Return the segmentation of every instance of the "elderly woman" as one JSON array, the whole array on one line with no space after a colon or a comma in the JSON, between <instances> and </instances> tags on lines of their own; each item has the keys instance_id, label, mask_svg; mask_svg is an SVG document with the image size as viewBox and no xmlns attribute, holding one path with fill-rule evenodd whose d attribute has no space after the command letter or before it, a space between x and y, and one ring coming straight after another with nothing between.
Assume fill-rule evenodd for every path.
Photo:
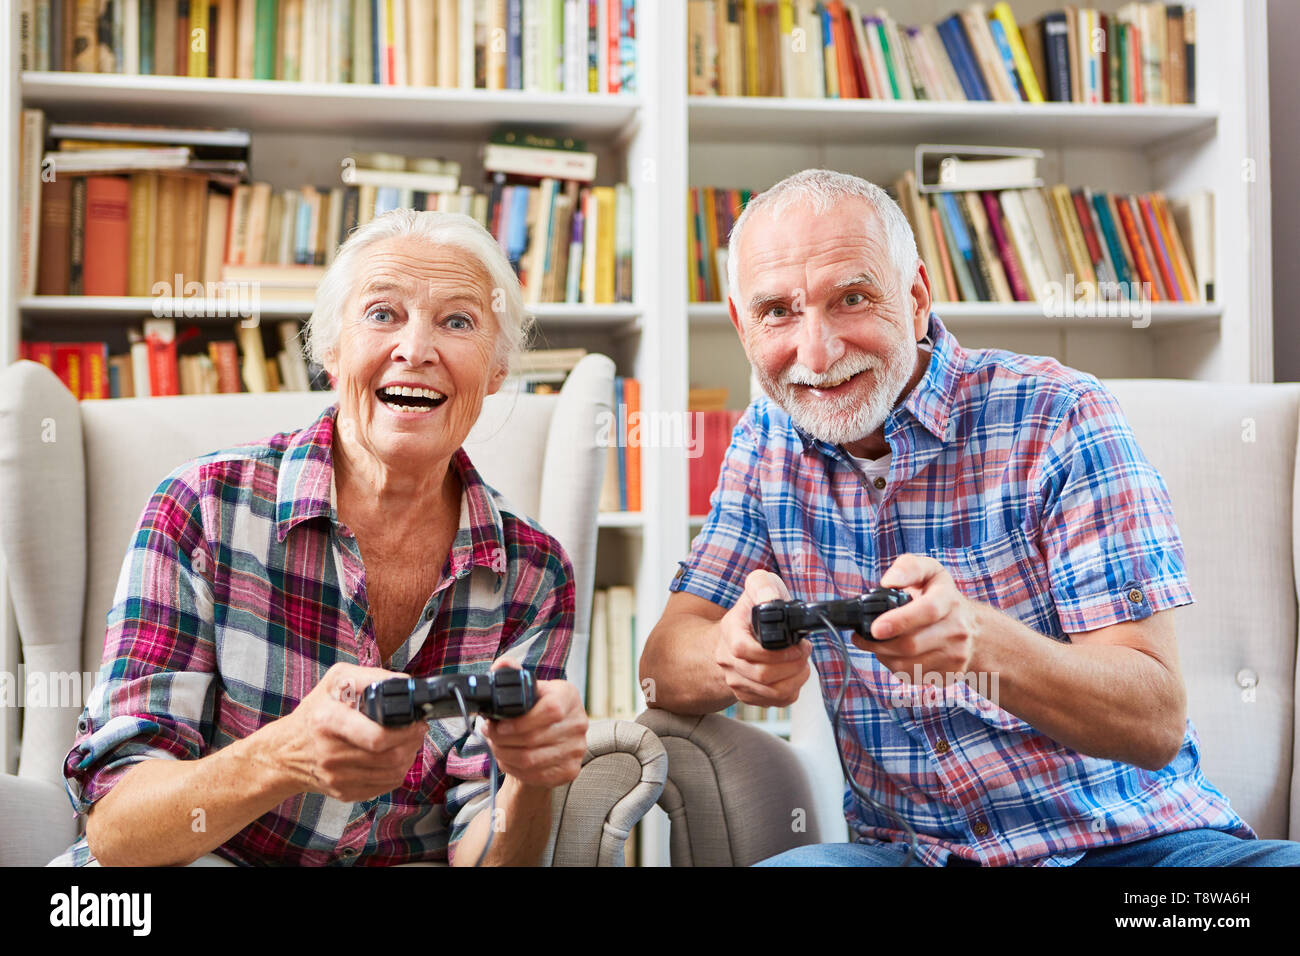
<instances>
[{"instance_id":1,"label":"elderly woman","mask_svg":"<svg viewBox=\"0 0 1300 956\"><path fill-rule=\"evenodd\" d=\"M518 281L492 236L466 215L399 210L378 218L351 235L322 281L308 331L311 355L332 375L339 401L306 428L199 458L173 471L153 494L132 540L108 622L103 670L64 768L77 811L88 812L86 835L57 862L117 864L187 864L209 854L243 864L393 864L428 860L472 865L495 832L486 863L536 863L549 834L551 789L578 776L588 723L575 687L563 680L575 609L572 570L559 544L483 482L461 446L488 395L498 391L525 333ZM355 698L368 683L397 675L480 674L502 665L527 667L537 679L538 703L525 716L467 727L460 718L386 729L356 710ZM495 820L488 820L489 746L503 773Z\"/></svg>"}]
</instances>

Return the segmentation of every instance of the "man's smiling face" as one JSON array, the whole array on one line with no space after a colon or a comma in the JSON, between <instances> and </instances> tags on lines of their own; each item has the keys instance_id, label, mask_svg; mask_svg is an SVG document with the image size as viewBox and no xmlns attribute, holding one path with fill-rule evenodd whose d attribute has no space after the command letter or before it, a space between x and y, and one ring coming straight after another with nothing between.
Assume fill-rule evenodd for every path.
<instances>
[{"instance_id":1,"label":"man's smiling face","mask_svg":"<svg viewBox=\"0 0 1300 956\"><path fill-rule=\"evenodd\" d=\"M747 221L738 250L739 315L733 303L731 314L762 389L799 425L815 437L839 446L857 442L878 431L917 368L917 342L925 332L929 308L929 291L923 268L900 277L890 255L882 222L865 199L855 197L839 202L820 215L805 203L794 203L776 220L763 208Z\"/></svg>"}]
</instances>

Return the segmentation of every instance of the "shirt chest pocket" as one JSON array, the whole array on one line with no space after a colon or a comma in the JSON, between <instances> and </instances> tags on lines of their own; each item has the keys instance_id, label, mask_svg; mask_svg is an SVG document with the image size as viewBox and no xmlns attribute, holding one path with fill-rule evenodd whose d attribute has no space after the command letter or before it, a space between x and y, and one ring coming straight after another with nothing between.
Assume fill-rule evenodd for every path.
<instances>
[{"instance_id":1,"label":"shirt chest pocket","mask_svg":"<svg viewBox=\"0 0 1300 956\"><path fill-rule=\"evenodd\" d=\"M993 606L1038 632L1059 639L1064 639L1050 591L1050 580L1044 560L1018 527L1006 535L964 548L927 549L927 554L941 563L953 578L959 592L967 598Z\"/></svg>"}]
</instances>

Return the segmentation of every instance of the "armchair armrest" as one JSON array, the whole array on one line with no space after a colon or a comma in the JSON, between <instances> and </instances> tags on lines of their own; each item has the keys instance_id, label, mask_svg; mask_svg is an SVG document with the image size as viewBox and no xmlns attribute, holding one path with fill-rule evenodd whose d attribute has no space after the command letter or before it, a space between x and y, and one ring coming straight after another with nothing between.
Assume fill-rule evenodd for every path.
<instances>
[{"instance_id":1,"label":"armchair armrest","mask_svg":"<svg viewBox=\"0 0 1300 956\"><path fill-rule=\"evenodd\" d=\"M0 773L0 866L44 866L68 848L77 838L76 818L66 793L60 788L46 781Z\"/></svg>"},{"instance_id":2,"label":"armchair armrest","mask_svg":"<svg viewBox=\"0 0 1300 956\"><path fill-rule=\"evenodd\" d=\"M762 729L718 715L684 716L661 710L647 710L636 721L653 730L668 754L669 770L660 803L670 819L670 859L673 866L747 866L794 847L817 842L816 803L810 781L795 751L784 741Z\"/></svg>"},{"instance_id":3,"label":"armchair armrest","mask_svg":"<svg viewBox=\"0 0 1300 956\"><path fill-rule=\"evenodd\" d=\"M632 828L656 802L664 788L667 772L667 754L655 734L640 724L622 720L596 720L589 725L583 767L577 779L554 793L552 813L552 834L541 861L544 866L623 866L626 840Z\"/></svg>"}]
</instances>

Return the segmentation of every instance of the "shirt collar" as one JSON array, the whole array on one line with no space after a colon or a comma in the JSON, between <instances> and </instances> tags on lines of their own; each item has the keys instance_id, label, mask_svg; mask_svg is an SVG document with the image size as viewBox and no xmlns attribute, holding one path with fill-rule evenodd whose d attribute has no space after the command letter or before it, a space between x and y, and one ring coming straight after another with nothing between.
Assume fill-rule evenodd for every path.
<instances>
[{"instance_id":1,"label":"shirt collar","mask_svg":"<svg viewBox=\"0 0 1300 956\"><path fill-rule=\"evenodd\" d=\"M282 542L293 527L309 519L324 517L337 524L334 502L332 447L338 407L336 403L325 410L310 426L294 434L285 450L278 475L276 497L277 539ZM456 573L471 565L487 566L501 575L506 571L507 557L502 516L493 494L462 447L453 454L452 463L462 481L460 528L453 543L452 564Z\"/></svg>"},{"instance_id":2,"label":"shirt collar","mask_svg":"<svg viewBox=\"0 0 1300 956\"><path fill-rule=\"evenodd\" d=\"M949 418L962 371L962 350L954 337L947 332L938 315L931 311L927 334L933 345L927 370L902 405L891 411L885 422L885 434L887 439L904 426L903 416L909 416L940 441L948 440ZM805 452L815 448L829 454L834 447L815 438L792 421L793 426L801 441Z\"/></svg>"}]
</instances>

